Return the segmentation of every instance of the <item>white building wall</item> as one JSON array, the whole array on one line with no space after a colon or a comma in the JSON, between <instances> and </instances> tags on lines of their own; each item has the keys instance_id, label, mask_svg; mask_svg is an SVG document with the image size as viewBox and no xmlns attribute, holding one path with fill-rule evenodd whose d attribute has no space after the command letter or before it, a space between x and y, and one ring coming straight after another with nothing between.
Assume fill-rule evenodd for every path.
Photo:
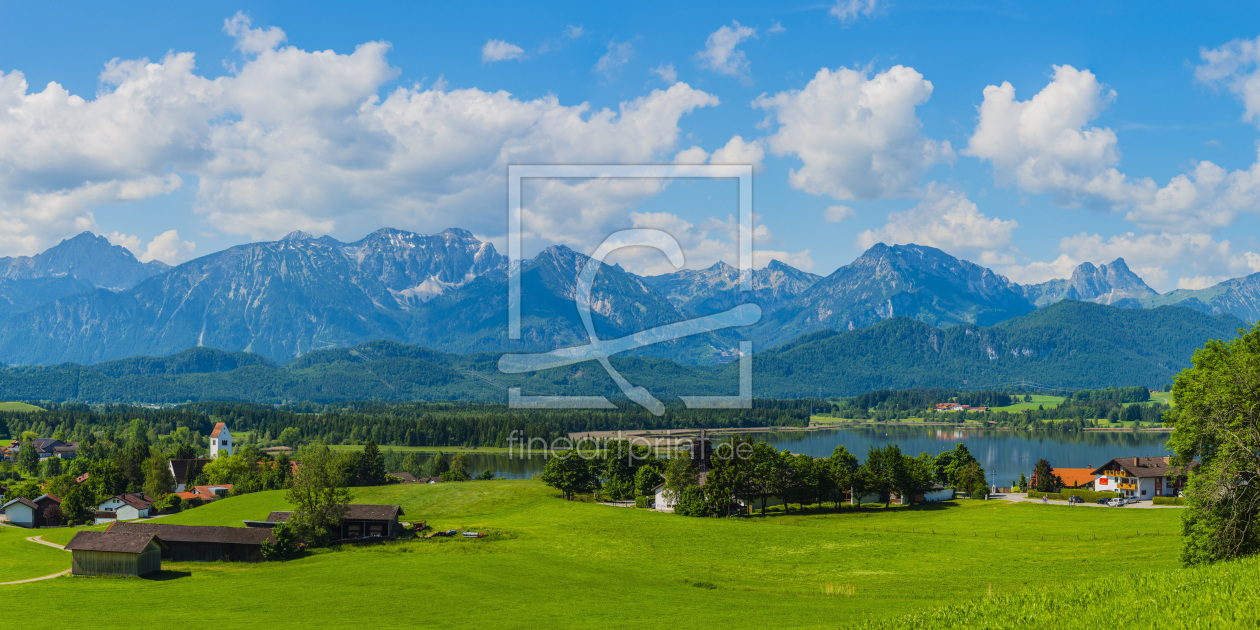
<instances>
[{"instance_id":1,"label":"white building wall","mask_svg":"<svg viewBox=\"0 0 1260 630\"><path fill-rule=\"evenodd\" d=\"M947 488L937 491L930 491L925 494L925 502L933 502L949 500L953 499L955 492L953 488Z\"/></svg>"},{"instance_id":2,"label":"white building wall","mask_svg":"<svg viewBox=\"0 0 1260 630\"><path fill-rule=\"evenodd\" d=\"M1139 499L1149 500L1155 496L1155 478L1142 478L1138 480L1138 491L1136 495Z\"/></svg>"},{"instance_id":3,"label":"white building wall","mask_svg":"<svg viewBox=\"0 0 1260 630\"><path fill-rule=\"evenodd\" d=\"M6 509L6 515L10 523L25 527L33 527L35 519L34 511L30 507L20 503L11 506Z\"/></svg>"},{"instance_id":4,"label":"white building wall","mask_svg":"<svg viewBox=\"0 0 1260 630\"><path fill-rule=\"evenodd\" d=\"M148 510L144 510L143 512L132 506L124 504L123 506L116 509L115 512L119 521L128 520L134 520L148 516Z\"/></svg>"}]
</instances>

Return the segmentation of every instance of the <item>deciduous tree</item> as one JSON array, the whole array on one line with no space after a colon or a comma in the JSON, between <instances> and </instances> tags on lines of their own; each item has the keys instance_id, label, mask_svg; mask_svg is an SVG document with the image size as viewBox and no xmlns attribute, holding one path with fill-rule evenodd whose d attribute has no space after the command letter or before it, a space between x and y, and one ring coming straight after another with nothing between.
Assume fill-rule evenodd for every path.
<instances>
[{"instance_id":1,"label":"deciduous tree","mask_svg":"<svg viewBox=\"0 0 1260 630\"><path fill-rule=\"evenodd\" d=\"M318 546L327 542L331 533L346 513L351 496L346 486L346 474L342 463L336 454L322 444L304 446L301 452L302 465L285 497L297 508L290 521L298 538L313 546Z\"/></svg>"}]
</instances>

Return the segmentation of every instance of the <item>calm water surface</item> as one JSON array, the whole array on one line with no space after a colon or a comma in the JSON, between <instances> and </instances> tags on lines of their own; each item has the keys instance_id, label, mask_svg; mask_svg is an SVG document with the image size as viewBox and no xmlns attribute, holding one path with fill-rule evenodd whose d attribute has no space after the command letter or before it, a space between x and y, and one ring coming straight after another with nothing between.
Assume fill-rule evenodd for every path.
<instances>
[{"instance_id":1,"label":"calm water surface","mask_svg":"<svg viewBox=\"0 0 1260 630\"><path fill-rule=\"evenodd\" d=\"M1069 433L1030 431L959 430L946 427L872 426L868 427L849 427L823 431L762 433L753 435L780 449L820 457L829 456L837 445L843 445L863 461L870 447L896 443L905 454L915 455L924 452L934 455L954 448L957 443L964 443L989 474L991 480L1002 486L1008 485L1022 473L1029 477L1037 460L1044 456L1055 467L1074 468L1097 467L1114 457L1160 456L1169 454L1165 445L1168 433L1094 432ZM514 479L529 478L542 471L544 460L537 456L532 459L510 458L505 454L470 453L471 471L493 469L499 477Z\"/></svg>"}]
</instances>

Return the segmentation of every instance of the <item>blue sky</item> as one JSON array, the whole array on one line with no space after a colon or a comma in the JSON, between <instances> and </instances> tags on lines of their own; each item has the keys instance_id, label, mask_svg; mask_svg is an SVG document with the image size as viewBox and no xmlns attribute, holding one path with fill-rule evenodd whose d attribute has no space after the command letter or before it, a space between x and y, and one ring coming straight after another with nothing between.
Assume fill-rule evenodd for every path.
<instances>
[{"instance_id":1,"label":"blue sky","mask_svg":"<svg viewBox=\"0 0 1260 630\"><path fill-rule=\"evenodd\" d=\"M1225 3L959 3L845 0L816 4L720 3L552 4L549 8L405 3L134 3L127 6L0 4L0 254L31 254L87 228L146 256L175 263L250 240L273 239L297 228L351 240L383 225L429 233L458 225L502 246L506 207L505 173L507 163L755 162L759 264L774 258L826 275L876 241L931 244L1027 283L1065 275L1080 261L1100 263L1122 256L1157 289L1192 288L1259 271L1260 166L1256 166L1260 118L1260 9ZM589 249L611 230L637 225L667 228L683 243L693 267L731 258L732 187L720 182L657 185L555 182L530 191L527 244L532 251L557 241ZM642 272L664 271L658 258L626 256L622 263Z\"/></svg>"}]
</instances>

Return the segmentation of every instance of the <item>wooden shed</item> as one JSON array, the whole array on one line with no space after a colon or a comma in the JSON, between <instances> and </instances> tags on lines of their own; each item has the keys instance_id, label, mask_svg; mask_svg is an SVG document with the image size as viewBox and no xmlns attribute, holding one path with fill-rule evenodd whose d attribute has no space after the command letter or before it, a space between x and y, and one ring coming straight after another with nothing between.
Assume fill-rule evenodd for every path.
<instances>
[{"instance_id":1,"label":"wooden shed","mask_svg":"<svg viewBox=\"0 0 1260 630\"><path fill-rule=\"evenodd\" d=\"M266 541L274 541L270 530L239 527L177 525L156 523L152 521L120 522L110 526L109 532L156 535L167 545L162 552L162 559L180 562L215 562L219 561L238 562L262 562L261 544Z\"/></svg>"},{"instance_id":2,"label":"wooden shed","mask_svg":"<svg viewBox=\"0 0 1260 630\"><path fill-rule=\"evenodd\" d=\"M160 538L151 534L88 531L79 531L66 547L72 554L72 574L82 576L110 576L139 577L161 570L161 554L166 545Z\"/></svg>"},{"instance_id":3,"label":"wooden shed","mask_svg":"<svg viewBox=\"0 0 1260 630\"><path fill-rule=\"evenodd\" d=\"M346 512L333 534L336 540L354 540L366 538L381 538L394 539L404 530L398 519L405 512L397 505L350 504L346 508ZM288 521L294 513L287 511L273 511L268 515L267 522L272 525ZM249 527L262 527L266 524L255 522L246 522Z\"/></svg>"}]
</instances>

